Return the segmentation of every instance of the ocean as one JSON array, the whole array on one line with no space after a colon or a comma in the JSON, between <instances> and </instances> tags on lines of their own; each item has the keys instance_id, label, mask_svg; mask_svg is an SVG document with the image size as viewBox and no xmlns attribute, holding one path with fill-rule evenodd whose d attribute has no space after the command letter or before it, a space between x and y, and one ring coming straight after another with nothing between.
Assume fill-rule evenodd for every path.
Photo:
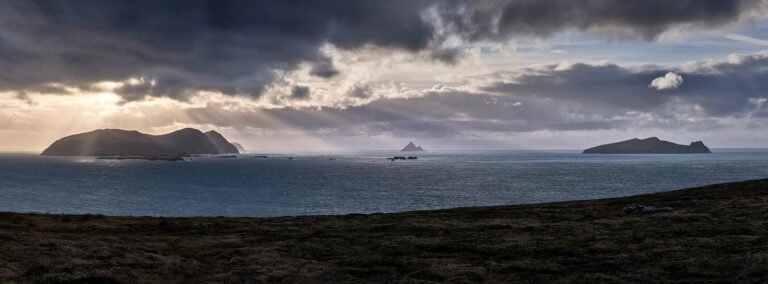
<instances>
[{"instance_id":1,"label":"ocean","mask_svg":"<svg viewBox=\"0 0 768 284\"><path fill-rule=\"evenodd\" d=\"M100 160L88 157L46 157L30 154L0 154L0 211L24 212L150 216L281 216L392 212L476 206L522 204L628 196L724 182L768 178L768 150L714 149L712 154L666 155L585 155L575 151L433 151L417 153L418 160L390 161L385 158L404 154L400 152L382 151L331 153L267 154L269 158L257 158L250 154L243 154L234 159L200 157L178 162L131 160Z\"/></svg>"}]
</instances>

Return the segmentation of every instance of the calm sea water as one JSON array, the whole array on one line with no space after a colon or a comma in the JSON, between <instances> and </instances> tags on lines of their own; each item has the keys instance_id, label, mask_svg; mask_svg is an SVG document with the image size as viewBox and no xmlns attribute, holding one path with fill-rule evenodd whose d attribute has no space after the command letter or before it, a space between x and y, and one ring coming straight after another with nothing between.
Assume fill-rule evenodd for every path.
<instances>
[{"instance_id":1,"label":"calm sea water","mask_svg":"<svg viewBox=\"0 0 768 284\"><path fill-rule=\"evenodd\" d=\"M717 183L768 177L768 150L718 150L712 155L583 155L574 151L544 152L524 151L442 152L420 152L418 160L390 162L384 159L400 152L372 152L325 154L271 155L265 160L242 154L237 159L195 158L182 162L168 162L99 160L85 157L44 157L28 154L0 154L0 211L66 213L93 213L113 215L192 216L269 216L393 212L471 206L535 203L626 196Z\"/></svg>"}]
</instances>

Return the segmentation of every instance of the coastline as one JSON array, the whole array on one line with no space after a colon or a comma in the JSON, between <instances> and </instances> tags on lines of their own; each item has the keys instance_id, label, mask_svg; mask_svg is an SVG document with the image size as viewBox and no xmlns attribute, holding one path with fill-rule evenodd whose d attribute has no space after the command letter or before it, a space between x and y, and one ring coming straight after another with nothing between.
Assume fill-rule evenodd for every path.
<instances>
[{"instance_id":1,"label":"coastline","mask_svg":"<svg viewBox=\"0 0 768 284\"><path fill-rule=\"evenodd\" d=\"M442 282L541 282L564 281L586 282L645 281L736 281L755 282L768 278L768 206L768 178L617 198L537 204L462 208L397 213L320 216L242 218L222 217L115 217L96 215L62 215L1 212L0 220L0 282L110 281L124 283L147 282L390 282L407 281ZM673 207L675 211L644 215L625 215L621 208L632 204Z\"/></svg>"}]
</instances>

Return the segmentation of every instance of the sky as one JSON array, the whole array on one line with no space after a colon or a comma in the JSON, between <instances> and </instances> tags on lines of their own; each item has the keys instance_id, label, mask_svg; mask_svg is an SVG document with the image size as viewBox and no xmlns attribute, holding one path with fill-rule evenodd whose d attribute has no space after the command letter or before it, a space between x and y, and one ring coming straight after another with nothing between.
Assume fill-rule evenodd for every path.
<instances>
[{"instance_id":1,"label":"sky","mask_svg":"<svg viewBox=\"0 0 768 284\"><path fill-rule=\"evenodd\" d=\"M218 131L252 151L326 151L399 149L410 141L432 150L535 149L578 149L634 138L657 137L683 144L701 140L713 148L768 147L768 0L654 0L632 1L598 0L500 0L478 1L445 0L210 1L196 0L172 1L116 0L24 1L0 0L0 151L40 151L62 136L104 128L131 129L157 135L188 127Z\"/></svg>"}]
</instances>

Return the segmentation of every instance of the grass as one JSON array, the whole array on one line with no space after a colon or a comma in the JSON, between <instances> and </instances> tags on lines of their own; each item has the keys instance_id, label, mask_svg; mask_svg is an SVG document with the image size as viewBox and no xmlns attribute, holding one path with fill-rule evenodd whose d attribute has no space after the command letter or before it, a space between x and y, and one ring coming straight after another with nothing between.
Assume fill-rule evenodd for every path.
<instances>
[{"instance_id":1,"label":"grass","mask_svg":"<svg viewBox=\"0 0 768 284\"><path fill-rule=\"evenodd\" d=\"M178 218L122 217L0 213L0 279L16 282L120 282L124 283L241 282L247 283L280 282L342 283L347 282L583 282L761 282L768 279L768 180L756 180L624 198L529 205L467 208L386 214L265 218ZM676 211L647 215L625 215L621 210L625 205L638 204L673 207Z\"/></svg>"}]
</instances>

